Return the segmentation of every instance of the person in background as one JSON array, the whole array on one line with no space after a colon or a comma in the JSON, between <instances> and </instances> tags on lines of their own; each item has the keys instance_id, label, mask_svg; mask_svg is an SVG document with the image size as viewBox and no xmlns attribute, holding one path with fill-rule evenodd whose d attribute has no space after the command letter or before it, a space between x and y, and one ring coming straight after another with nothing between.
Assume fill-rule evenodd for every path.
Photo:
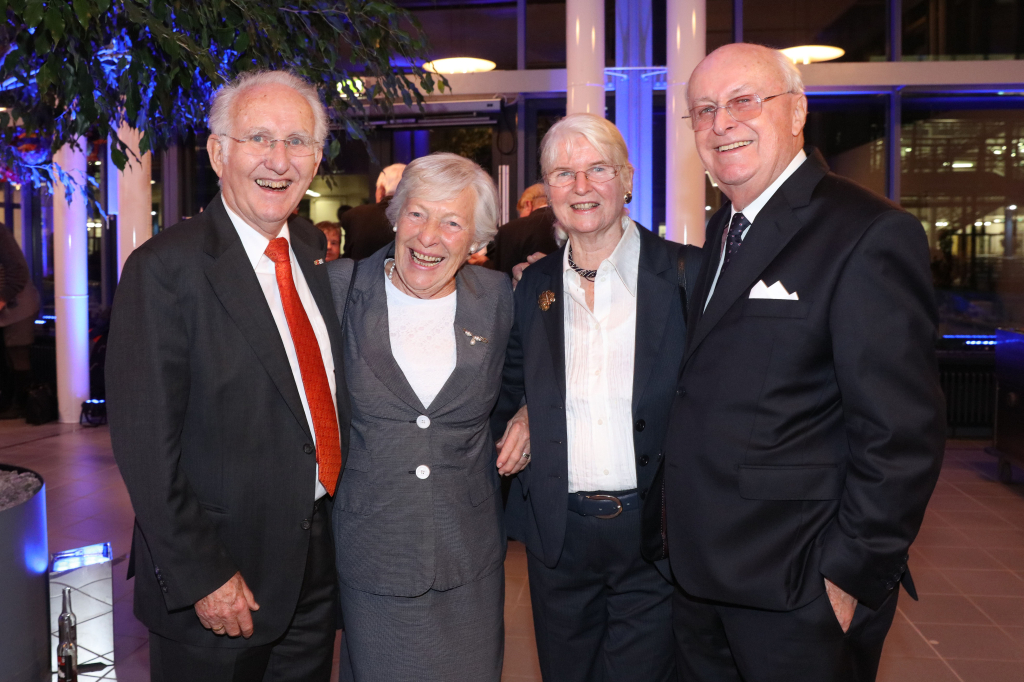
<instances>
[{"instance_id":1,"label":"person in background","mask_svg":"<svg viewBox=\"0 0 1024 682\"><path fill-rule=\"evenodd\" d=\"M900 207L829 171L819 151L803 145L807 105L800 73L783 53L758 45L732 44L716 49L698 65L687 83L689 117L702 164L728 200L708 222L703 262L690 308L688 347L677 382L665 443L668 550L678 588L672 602L681 678L701 682L871 681L875 678L885 637L894 618L900 584L914 597L907 552L916 535L940 470L944 443L945 410L934 349L938 323L926 235L919 221Z\"/></svg>"},{"instance_id":2,"label":"person in background","mask_svg":"<svg viewBox=\"0 0 1024 682\"><path fill-rule=\"evenodd\" d=\"M376 182L376 203L356 207L344 213L340 219L345 235L344 245L342 253L343 257L358 260L370 256L384 246L394 240L393 224L387 219L387 209L404 172L405 164L397 163L383 169Z\"/></svg>"},{"instance_id":3,"label":"person in background","mask_svg":"<svg viewBox=\"0 0 1024 682\"><path fill-rule=\"evenodd\" d=\"M514 479L505 511L510 536L526 544L531 599L540 666L545 682L675 682L671 617L672 585L663 556L648 549L661 547L661 490L657 483L662 460L661 446L686 338L684 293L692 288L701 250L669 242L630 219L625 208L631 199L633 171L623 137L611 122L590 114L572 114L550 128L541 145L541 167L550 204L568 238L567 244L527 268L515 292L515 321L510 337L501 392L491 428L507 439L526 429L532 444L532 464ZM528 420L517 416L505 427L524 399L528 400ZM690 286L685 286L684 272L691 275Z\"/></svg>"},{"instance_id":4,"label":"person in background","mask_svg":"<svg viewBox=\"0 0 1024 682\"><path fill-rule=\"evenodd\" d=\"M397 230L396 241L356 264L344 258L328 266L337 314L344 322L344 357L352 402L351 447L336 499L334 519L345 645L355 682L499 682L502 673L505 534L498 474L514 474L529 463L528 433L506 439L500 455L491 436L488 418L497 397L512 314L512 290L507 276L465 263L470 254L495 233L498 195L492 180L476 163L454 154L440 153L418 158L409 165L387 213Z\"/></svg>"},{"instance_id":5,"label":"person in background","mask_svg":"<svg viewBox=\"0 0 1024 682\"><path fill-rule=\"evenodd\" d=\"M349 435L340 324L334 312L324 258L326 239L313 226L287 222L317 170L328 131L327 113L314 86L286 71L245 72L216 92L210 111L207 150L222 189L199 216L171 227L142 244L127 258L113 303L106 361L107 404L113 452L137 515L128 576L134 575L135 614L148 627L151 677L154 682L298 681L328 682L338 615L331 505Z\"/></svg>"},{"instance_id":6,"label":"person in background","mask_svg":"<svg viewBox=\"0 0 1024 682\"><path fill-rule=\"evenodd\" d=\"M23 417L28 393L32 382L31 347L35 339L35 320L40 308L40 299L38 291L31 280L29 267L20 247L9 229L0 223L0 325L3 329L7 373L2 392L6 408L0 414L0 419L14 419Z\"/></svg>"},{"instance_id":7,"label":"person in background","mask_svg":"<svg viewBox=\"0 0 1024 682\"><path fill-rule=\"evenodd\" d=\"M515 265L528 261L527 257L536 253L547 254L557 250L566 237L556 226L555 214L548 205L548 200L543 183L539 183L524 190L517 206L520 217L501 226L487 253L488 266L511 276Z\"/></svg>"},{"instance_id":8,"label":"person in background","mask_svg":"<svg viewBox=\"0 0 1024 682\"><path fill-rule=\"evenodd\" d=\"M315 224L316 228L323 232L327 240L327 249L325 259L328 262L336 260L340 257L341 239L341 233L340 226L336 223L329 221L322 221Z\"/></svg>"}]
</instances>

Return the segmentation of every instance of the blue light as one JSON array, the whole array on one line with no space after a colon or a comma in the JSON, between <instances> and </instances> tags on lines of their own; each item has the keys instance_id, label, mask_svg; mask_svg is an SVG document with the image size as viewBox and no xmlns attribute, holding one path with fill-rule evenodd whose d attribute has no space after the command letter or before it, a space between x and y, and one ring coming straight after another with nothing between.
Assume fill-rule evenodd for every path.
<instances>
[{"instance_id":1,"label":"blue light","mask_svg":"<svg viewBox=\"0 0 1024 682\"><path fill-rule=\"evenodd\" d=\"M87 566L106 562L112 560L112 553L111 544L107 542L58 552L53 555L52 572L59 573Z\"/></svg>"},{"instance_id":2,"label":"blue light","mask_svg":"<svg viewBox=\"0 0 1024 682\"><path fill-rule=\"evenodd\" d=\"M943 339L972 339L995 340L996 336L987 334L955 334L953 335L944 335Z\"/></svg>"}]
</instances>

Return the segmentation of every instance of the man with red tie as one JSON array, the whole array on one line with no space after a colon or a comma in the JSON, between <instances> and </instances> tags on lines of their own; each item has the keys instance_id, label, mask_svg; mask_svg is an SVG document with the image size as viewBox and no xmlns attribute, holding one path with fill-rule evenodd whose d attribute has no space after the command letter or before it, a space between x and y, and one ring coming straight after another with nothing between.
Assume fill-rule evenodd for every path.
<instances>
[{"instance_id":1,"label":"man with red tie","mask_svg":"<svg viewBox=\"0 0 1024 682\"><path fill-rule=\"evenodd\" d=\"M130 567L135 576L135 613L150 630L151 675L154 682L245 680L329 680L337 612L330 506L347 444L347 420L340 334L323 260L327 247L322 233L308 225L287 222L318 168L328 127L326 113L313 86L286 72L245 73L216 93L210 112L208 151L222 191L200 216L171 227L138 248L126 262L113 307L107 359L107 398L114 453L137 514Z\"/></svg>"}]
</instances>

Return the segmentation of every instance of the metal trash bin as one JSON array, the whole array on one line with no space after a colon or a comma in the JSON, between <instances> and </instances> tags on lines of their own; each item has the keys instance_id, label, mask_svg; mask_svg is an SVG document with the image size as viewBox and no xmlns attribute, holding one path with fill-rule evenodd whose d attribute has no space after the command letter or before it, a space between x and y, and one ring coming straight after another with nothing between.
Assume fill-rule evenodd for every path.
<instances>
[{"instance_id":1,"label":"metal trash bin","mask_svg":"<svg viewBox=\"0 0 1024 682\"><path fill-rule=\"evenodd\" d=\"M40 490L27 501L0 512L0 663L0 682L43 682L51 679L50 653L48 568L49 560L44 482ZM34 473L42 482L42 477L27 469L1 464L1 470Z\"/></svg>"}]
</instances>

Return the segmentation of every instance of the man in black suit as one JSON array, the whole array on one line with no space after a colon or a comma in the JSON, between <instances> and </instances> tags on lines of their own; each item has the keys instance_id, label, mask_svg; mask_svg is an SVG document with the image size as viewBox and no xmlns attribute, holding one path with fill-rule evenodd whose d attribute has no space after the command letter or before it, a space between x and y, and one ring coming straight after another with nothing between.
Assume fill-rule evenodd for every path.
<instances>
[{"instance_id":1,"label":"man in black suit","mask_svg":"<svg viewBox=\"0 0 1024 682\"><path fill-rule=\"evenodd\" d=\"M390 165L382 170L376 182L376 203L363 205L350 209L339 217L345 236L342 257L359 260L371 255L387 244L394 240L393 226L386 216L386 210L397 188L406 165L399 163Z\"/></svg>"},{"instance_id":2,"label":"man in black suit","mask_svg":"<svg viewBox=\"0 0 1024 682\"><path fill-rule=\"evenodd\" d=\"M107 393L113 450L137 514L132 554L136 614L150 630L151 679L159 682L245 680L328 680L338 613L329 503L339 477L347 423L340 331L323 262L326 246L322 233L308 225L287 222L319 165L328 121L315 88L287 72L261 72L240 77L219 91L211 108L208 150L222 190L199 216L169 228L138 248L127 260L113 306L107 356Z\"/></svg>"},{"instance_id":3,"label":"man in black suit","mask_svg":"<svg viewBox=\"0 0 1024 682\"><path fill-rule=\"evenodd\" d=\"M555 215L547 203L547 199L543 192L543 185L539 183L525 190L518 205L523 207L520 217L511 221L500 227L487 255L489 266L511 276L515 266L526 261L528 256L538 252L544 254L552 253L560 247L556 238Z\"/></svg>"},{"instance_id":4,"label":"man in black suit","mask_svg":"<svg viewBox=\"0 0 1024 682\"><path fill-rule=\"evenodd\" d=\"M926 238L920 223L899 207L830 172L816 149L802 149L807 105L798 71L781 53L760 46L738 44L721 47L700 62L689 82L688 96L697 149L707 170L729 200L708 224L704 260L690 307L687 348L666 435L666 486L669 553L678 587L673 606L679 665L684 679L715 681L873 680L901 584L914 596L906 561L940 468L944 439L944 409L933 348L937 322Z\"/></svg>"}]
</instances>

